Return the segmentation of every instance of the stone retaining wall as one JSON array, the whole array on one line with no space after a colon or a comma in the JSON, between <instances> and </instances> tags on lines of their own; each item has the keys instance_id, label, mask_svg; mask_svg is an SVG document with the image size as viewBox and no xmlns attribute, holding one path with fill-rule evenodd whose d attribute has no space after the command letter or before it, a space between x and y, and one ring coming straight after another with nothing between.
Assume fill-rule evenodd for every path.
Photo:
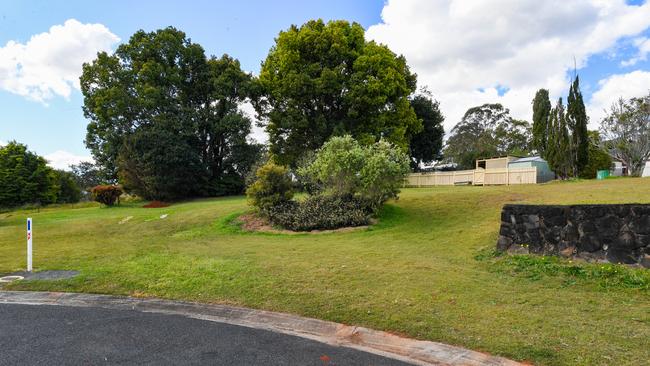
<instances>
[{"instance_id":1,"label":"stone retaining wall","mask_svg":"<svg viewBox=\"0 0 650 366\"><path fill-rule=\"evenodd\" d=\"M575 205L570 206L550 205L521 205L507 204L502 209L500 234L496 249L518 253L530 253L550 255L561 255L565 257L576 257L591 260L630 264L639 264L650 269L650 204Z\"/></svg>"}]
</instances>

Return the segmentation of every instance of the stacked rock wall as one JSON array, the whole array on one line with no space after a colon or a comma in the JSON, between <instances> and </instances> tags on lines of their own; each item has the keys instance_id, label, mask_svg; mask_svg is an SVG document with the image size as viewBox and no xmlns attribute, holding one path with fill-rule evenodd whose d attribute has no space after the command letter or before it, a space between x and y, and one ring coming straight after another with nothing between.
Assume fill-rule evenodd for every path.
<instances>
[{"instance_id":1,"label":"stacked rock wall","mask_svg":"<svg viewBox=\"0 0 650 366\"><path fill-rule=\"evenodd\" d=\"M511 252L555 255L630 264L639 264L645 267L650 267L650 204L575 205L570 206L548 205L520 205L508 204L503 207L501 218L501 226L497 249Z\"/></svg>"}]
</instances>

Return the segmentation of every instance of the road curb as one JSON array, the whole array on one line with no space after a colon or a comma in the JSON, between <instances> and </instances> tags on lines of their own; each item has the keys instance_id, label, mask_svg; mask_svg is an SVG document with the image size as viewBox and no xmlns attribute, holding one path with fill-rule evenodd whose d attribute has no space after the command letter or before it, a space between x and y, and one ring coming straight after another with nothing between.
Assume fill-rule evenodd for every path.
<instances>
[{"instance_id":1,"label":"road curb","mask_svg":"<svg viewBox=\"0 0 650 366\"><path fill-rule=\"evenodd\" d=\"M120 310L133 310L145 312L180 315L192 318L260 329L303 337L331 345L347 347L419 365L472 366L514 366L523 364L507 359L436 342L422 341L402 337L381 331L281 313L237 307L153 299L143 299L102 295L50 292L0 291L0 304L49 305L84 307L95 307Z\"/></svg>"}]
</instances>

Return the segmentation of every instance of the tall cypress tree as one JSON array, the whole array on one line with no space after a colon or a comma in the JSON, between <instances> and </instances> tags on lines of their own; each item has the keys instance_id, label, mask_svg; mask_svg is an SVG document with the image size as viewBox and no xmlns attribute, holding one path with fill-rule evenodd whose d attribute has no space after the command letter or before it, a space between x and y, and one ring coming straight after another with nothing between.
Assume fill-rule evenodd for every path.
<instances>
[{"instance_id":1,"label":"tall cypress tree","mask_svg":"<svg viewBox=\"0 0 650 366\"><path fill-rule=\"evenodd\" d=\"M549 116L546 158L552 170L562 179L569 177L572 165L572 161L570 149L570 137L567 127L564 106L561 98L559 98L556 105L551 111Z\"/></svg>"},{"instance_id":2,"label":"tall cypress tree","mask_svg":"<svg viewBox=\"0 0 650 366\"><path fill-rule=\"evenodd\" d=\"M567 103L567 124L571 131L572 174L575 176L579 175L588 164L589 156L589 140L587 127L588 119L579 85L579 78L577 74L570 88Z\"/></svg>"},{"instance_id":3,"label":"tall cypress tree","mask_svg":"<svg viewBox=\"0 0 650 366\"><path fill-rule=\"evenodd\" d=\"M558 102L557 121L557 132L556 130L557 145L556 158L559 165L559 172L557 172L561 178L565 179L573 175L572 173L574 165L574 161L571 150L571 138L569 134L569 130L567 124L567 113L566 115L561 97Z\"/></svg>"},{"instance_id":4,"label":"tall cypress tree","mask_svg":"<svg viewBox=\"0 0 650 366\"><path fill-rule=\"evenodd\" d=\"M549 166L553 172L558 172L558 166L556 157L557 153L557 138L556 134L557 128L557 107L553 107L549 113L547 128L547 132L548 132L546 140L547 142L544 159L548 162Z\"/></svg>"},{"instance_id":5,"label":"tall cypress tree","mask_svg":"<svg viewBox=\"0 0 650 366\"><path fill-rule=\"evenodd\" d=\"M552 106L549 97L549 92L545 89L539 89L536 93L535 97L532 102L533 106L533 125L532 130L533 136L532 143L533 147L543 158L547 158L546 153L548 141L549 127L549 122Z\"/></svg>"}]
</instances>

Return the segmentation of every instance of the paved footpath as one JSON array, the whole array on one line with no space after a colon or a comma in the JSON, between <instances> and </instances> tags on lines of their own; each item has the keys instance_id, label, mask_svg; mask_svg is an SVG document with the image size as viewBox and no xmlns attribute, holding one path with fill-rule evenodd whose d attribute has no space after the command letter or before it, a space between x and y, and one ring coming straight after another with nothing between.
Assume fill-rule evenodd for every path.
<instances>
[{"instance_id":1,"label":"paved footpath","mask_svg":"<svg viewBox=\"0 0 650 366\"><path fill-rule=\"evenodd\" d=\"M233 365L399 365L514 366L519 364L509 360L439 343L413 340L378 331L286 314L227 306L190 303L151 299L139 299L87 294L0 291L0 365L37 365L70 364L78 365L117 364L183 365L190 364Z\"/></svg>"}]
</instances>

